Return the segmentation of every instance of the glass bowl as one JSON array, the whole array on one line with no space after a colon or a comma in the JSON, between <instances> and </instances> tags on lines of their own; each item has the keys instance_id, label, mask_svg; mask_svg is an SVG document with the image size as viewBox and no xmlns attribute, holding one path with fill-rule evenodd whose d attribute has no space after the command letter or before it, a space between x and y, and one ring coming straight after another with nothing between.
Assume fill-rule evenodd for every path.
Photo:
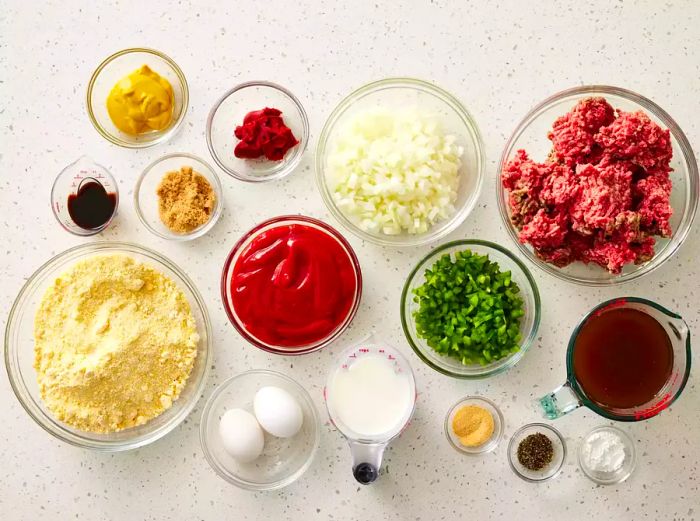
<instances>
[{"instance_id":1,"label":"glass bowl","mask_svg":"<svg viewBox=\"0 0 700 521\"><path fill-rule=\"evenodd\" d=\"M118 184L110 172L103 166L98 164L87 156L81 156L79 159L65 167L58 175L53 184L51 192L51 204L54 215L61 226L67 231L78 236L91 236L100 233L110 225L117 213L119 204L119 195ZM89 182L93 180L101 184L108 194L114 194L115 200L115 205L111 216L105 223L98 227L90 229L84 228L75 223L68 209L68 198L79 191L82 183L87 180Z\"/></svg>"},{"instance_id":2,"label":"glass bowl","mask_svg":"<svg viewBox=\"0 0 700 521\"><path fill-rule=\"evenodd\" d=\"M497 196L500 213L508 233L525 257L548 273L563 280L590 286L605 286L618 284L636 279L657 268L674 254L688 235L698 204L699 189L698 167L688 140L674 120L662 109L652 101L636 93L620 88L608 86L592 85L569 89L549 97L532 109L518 125L506 145L500 161L499 172L503 171L505 165L519 149L525 149L533 160L545 160L551 149L551 143L547 138L547 134L556 118L566 113L580 100L594 96L603 96L613 107L629 111L643 110L654 122L670 130L673 150L671 178L673 185L670 202L674 212L670 222L674 233L669 239L657 237L655 256L649 261L639 265L626 265L620 274L615 275L596 265L575 262L563 268L557 267L538 258L530 245L522 244L518 237L518 231L511 222L507 191L497 182Z\"/></svg>"},{"instance_id":3,"label":"glass bowl","mask_svg":"<svg viewBox=\"0 0 700 521\"><path fill-rule=\"evenodd\" d=\"M212 167L202 159L194 155L185 153L176 153L163 156L146 167L137 180L134 189L134 206L139 219L150 232L162 238L178 241L187 241L203 236L211 230L219 218L223 210L223 189L218 176ZM164 175L171 171L178 170L184 166L188 166L208 180L216 196L216 204L209 220L204 224L187 233L175 233L162 223L159 215L157 189Z\"/></svg>"},{"instance_id":4,"label":"glass bowl","mask_svg":"<svg viewBox=\"0 0 700 521\"><path fill-rule=\"evenodd\" d=\"M299 478L310 466L318 449L320 440L320 424L317 410L308 392L298 383L286 375L271 370L250 370L228 379L211 395L204 408L200 425L200 439L206 459L216 473L229 482L244 489L259 491L278 489L289 485ZM278 438L265 433L265 443L262 455L252 462L242 463L233 458L225 449L219 433L219 426L221 418L226 411L232 408L242 408L253 414L253 400L256 393L262 386L276 386L288 391L300 405L303 413L303 422L301 430L292 438Z\"/></svg>"},{"instance_id":5,"label":"glass bowl","mask_svg":"<svg viewBox=\"0 0 700 521\"><path fill-rule=\"evenodd\" d=\"M495 403L485 398L478 396L468 396L461 399L451 407L445 417L444 430L447 438L453 448L462 453L470 455L478 455L493 451L498 445L502 438L504 429L504 418L501 411ZM494 430L490 438L484 443L474 447L463 445L455 434L452 428L452 422L457 410L464 406L473 405L481 407L489 411L493 417L494 423Z\"/></svg>"},{"instance_id":6,"label":"glass bowl","mask_svg":"<svg viewBox=\"0 0 700 521\"><path fill-rule=\"evenodd\" d=\"M429 243L447 235L465 220L476 204L481 188L483 178L484 156L482 140L476 122L461 103L449 93L429 83L420 80L405 78L390 78L365 85L348 96L334 109L326 122L320 135L316 158L316 180L324 202L331 213L346 229L361 238L380 245L397 246L415 246ZM458 145L464 148L460 173L461 178L454 213L447 219L434 225L426 233L390 235L371 233L361 229L355 221L344 214L335 203L330 179L329 154L333 150L339 129L359 112L376 107L397 108L415 106L438 117L446 133L456 135Z\"/></svg>"},{"instance_id":7,"label":"glass bowl","mask_svg":"<svg viewBox=\"0 0 700 521\"><path fill-rule=\"evenodd\" d=\"M182 270L171 261L154 251L131 243L104 241L80 245L69 249L55 256L36 271L21 289L10 311L5 334L5 364L13 391L28 414L44 429L58 439L76 446L106 452L114 452L137 448L148 444L164 436L180 424L192 410L203 390L210 363L212 348L212 337L210 321L204 301L192 282ZM48 286L75 262L99 254L124 254L152 266L175 282L184 293L190 304L200 338L197 355L193 369L181 394L171 407L145 424L118 432L103 434L80 431L55 419L41 399L33 366L34 360L34 316Z\"/></svg>"},{"instance_id":8,"label":"glass bowl","mask_svg":"<svg viewBox=\"0 0 700 521\"><path fill-rule=\"evenodd\" d=\"M239 180L249 182L262 182L280 179L290 174L299 164L308 144L309 134L309 125L306 113L300 101L287 89L274 83L263 81L251 81L239 85L226 92L215 104L211 110L207 119L206 136L208 148L214 160L226 173ZM234 148L239 141L234 134L235 127L242 124L246 114L252 111L260 110L266 107L280 109L285 124L290 128L299 143L288 151L281 161L271 161L264 158L254 159L239 159L234 154Z\"/></svg>"},{"instance_id":9,"label":"glass bowl","mask_svg":"<svg viewBox=\"0 0 700 521\"><path fill-rule=\"evenodd\" d=\"M511 468L515 474L526 481L534 483L539 483L547 481L557 476L561 471L566 458L567 453L565 440L558 430L546 424L540 423L531 423L522 427L512 436L508 446L508 457ZM553 458L549 465L541 470L535 471L528 469L521 464L518 459L517 452L520 442L528 436L537 433L541 433L546 435L552 442L554 451Z\"/></svg>"},{"instance_id":10,"label":"glass bowl","mask_svg":"<svg viewBox=\"0 0 700 521\"><path fill-rule=\"evenodd\" d=\"M579 465L584 474L595 483L602 485L608 485L621 483L627 479L633 472L636 464L636 454L633 441L624 431L612 426L600 426L589 432L582 440L578 449L578 459ZM602 472L588 467L583 456L583 448L587 440L593 435L600 432L610 432L618 436L623 442L625 454L625 459L622 465L618 470L611 472Z\"/></svg>"},{"instance_id":11,"label":"glass bowl","mask_svg":"<svg viewBox=\"0 0 700 521\"><path fill-rule=\"evenodd\" d=\"M283 355L300 355L319 350L331 343L343 333L352 321L358 309L362 292L362 276L359 262L352 247L339 232L330 226L316 219L304 216L280 216L265 221L256 226L241 237L231 250L224 264L221 279L221 295L225 310L229 319L240 335L250 343L259 348L271 353ZM233 269L242 251L260 234L270 229L291 224L298 224L313 227L324 232L336 240L346 252L354 268L356 280L356 286L355 297L347 316L339 325L324 338L314 343L300 346L280 346L269 344L251 335L240 320L235 312L231 296L231 281L233 274Z\"/></svg>"},{"instance_id":12,"label":"glass bowl","mask_svg":"<svg viewBox=\"0 0 700 521\"><path fill-rule=\"evenodd\" d=\"M473 379L489 377L507 370L516 364L523 356L535 339L540 320L541 309L540 298L536 283L526 266L510 252L497 244L479 240L461 240L446 243L434 249L417 264L410 273L402 291L401 302L401 322L407 340L419 358L434 370L456 378ZM454 252L468 250L481 255L488 255L490 260L498 263L501 270L511 271L512 279L520 288L520 294L524 301L525 314L521 319L520 331L522 339L519 350L511 355L484 365L477 364L463 365L460 360L437 353L427 345L426 341L418 336L414 319L414 313L418 308L418 304L413 301L413 290L422 285L425 280L424 274L442 255L449 253L453 258Z\"/></svg>"},{"instance_id":13,"label":"glass bowl","mask_svg":"<svg viewBox=\"0 0 700 521\"><path fill-rule=\"evenodd\" d=\"M90 79L87 91L87 109L90 120L98 132L111 143L128 148L145 148L165 141L174 135L181 126L187 110L189 101L189 90L184 74L177 64L169 57L157 50L145 48L130 48L118 52L105 59L97 68ZM171 122L167 128L134 136L123 132L116 127L109 116L106 103L109 94L116 83L125 76L140 68L143 65L147 65L154 71L169 81L172 87L174 96L173 112Z\"/></svg>"}]
</instances>

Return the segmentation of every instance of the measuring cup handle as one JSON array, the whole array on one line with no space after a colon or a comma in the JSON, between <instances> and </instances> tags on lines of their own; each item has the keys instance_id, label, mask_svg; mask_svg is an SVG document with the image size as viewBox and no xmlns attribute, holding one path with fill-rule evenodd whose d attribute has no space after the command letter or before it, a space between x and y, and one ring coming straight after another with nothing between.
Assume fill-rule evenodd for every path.
<instances>
[{"instance_id":1,"label":"measuring cup handle","mask_svg":"<svg viewBox=\"0 0 700 521\"><path fill-rule=\"evenodd\" d=\"M551 420L556 419L576 409L582 405L581 399L571 387L568 381L552 392L539 399L539 404L545 417Z\"/></svg>"},{"instance_id":2,"label":"measuring cup handle","mask_svg":"<svg viewBox=\"0 0 700 521\"><path fill-rule=\"evenodd\" d=\"M350 447L353 463L352 471L355 478L358 482L364 485L370 484L378 478L383 456L384 449L386 448L386 443L368 443L357 441L349 440Z\"/></svg>"}]
</instances>

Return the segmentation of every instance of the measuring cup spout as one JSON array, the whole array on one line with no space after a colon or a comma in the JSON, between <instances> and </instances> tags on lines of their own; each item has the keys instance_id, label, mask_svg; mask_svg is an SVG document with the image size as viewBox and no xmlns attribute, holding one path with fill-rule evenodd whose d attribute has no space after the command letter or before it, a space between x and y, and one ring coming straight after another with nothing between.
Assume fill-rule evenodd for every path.
<instances>
[{"instance_id":1,"label":"measuring cup spout","mask_svg":"<svg viewBox=\"0 0 700 521\"><path fill-rule=\"evenodd\" d=\"M539 399L539 405L544 415L547 419L554 420L576 409L582 405L581 399L578 395L571 387L568 381L551 392Z\"/></svg>"},{"instance_id":2,"label":"measuring cup spout","mask_svg":"<svg viewBox=\"0 0 700 521\"><path fill-rule=\"evenodd\" d=\"M383 453L387 445L386 443L366 443L359 441L349 440L349 443L352 457L353 475L358 482L364 485L370 484L377 479L383 456Z\"/></svg>"}]
</instances>

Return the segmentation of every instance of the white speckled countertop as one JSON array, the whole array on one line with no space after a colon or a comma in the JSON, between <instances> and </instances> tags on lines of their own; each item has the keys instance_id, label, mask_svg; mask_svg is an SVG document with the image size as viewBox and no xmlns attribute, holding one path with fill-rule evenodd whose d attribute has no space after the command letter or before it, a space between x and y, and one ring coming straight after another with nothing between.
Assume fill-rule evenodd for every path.
<instances>
[{"instance_id":1,"label":"white speckled countertop","mask_svg":"<svg viewBox=\"0 0 700 521\"><path fill-rule=\"evenodd\" d=\"M520 425L537 419L530 402L564 381L565 345L573 326L588 309L605 299L626 293L649 297L684 315L694 332L700 331L700 226L696 225L683 248L665 266L639 281L614 289L583 288L558 281L531 266L542 293L543 317L538 342L514 369L486 381L459 381L440 375L422 364L403 340L398 311L399 293L409 269L430 247L401 251L365 244L349 235L363 266L365 289L359 315L339 343L321 352L297 358L274 357L245 344L226 319L219 296L219 272L226 254L240 234L262 219L281 213L302 213L329 219L313 179L312 154L324 119L341 98L363 83L388 76L409 75L432 81L457 95L479 122L487 153L486 180L477 209L450 237L488 238L513 248L501 224L494 193L496 163L509 133L532 105L564 88L587 83L605 83L627 87L655 100L675 118L697 150L700 146L700 4L696 0L600 1L360 1L337 5L322 1L149 2L122 0L107 8L107 2L3 0L0 4L0 229L3 253L0 262L0 314L4 319L20 286L42 262L68 247L86 242L61 230L47 203L52 179L66 164L87 153L117 176L123 200L115 223L101 238L134 241L162 251L192 277L207 301L214 328L215 358L204 397L227 377L250 368L276 368L303 382L313 396L324 421L320 450L310 470L292 486L274 493L250 493L231 486L211 471L199 447L198 426L204 398L184 424L155 444L129 453L100 454L74 448L52 438L27 416L12 393L4 370L0 379L0 516L3 520L80 519L223 519L250 520L382 519L409 520L464 519L629 519L692 520L700 517L700 388L693 374L682 397L669 410L647 422L621 425L637 444L638 469L625 484L597 487L579 471L574 452L582 435L605 420L584 409L555 422L568 441L569 454L561 476L545 485L525 484L510 471L506 456L507 439ZM186 151L209 158L204 135L206 115L216 99L231 86L250 79L269 79L289 87L303 101L310 118L312 141L299 170L282 182L252 186L223 176L226 210L210 235L193 243L177 244L155 238L139 222L132 208L132 186L142 167L167 152ZM328 368L342 344L356 340L374 325L407 355L415 370L420 397L414 421L386 454L384 475L371 487L360 487L351 476L349 452L341 435L328 425L321 392ZM110 145L93 130L84 108L85 87L94 68L111 52L130 46L150 46L166 52L181 66L189 80L191 100L184 127L169 143L139 152ZM495 452L482 457L461 457L447 442L441 429L445 412L460 396L479 393L499 403L506 418L506 438Z\"/></svg>"}]
</instances>

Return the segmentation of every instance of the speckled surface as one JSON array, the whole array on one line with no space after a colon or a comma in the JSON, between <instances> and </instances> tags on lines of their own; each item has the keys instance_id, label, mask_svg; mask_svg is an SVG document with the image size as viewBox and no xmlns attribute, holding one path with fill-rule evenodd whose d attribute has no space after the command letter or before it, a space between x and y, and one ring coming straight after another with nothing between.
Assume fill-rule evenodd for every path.
<instances>
[{"instance_id":1,"label":"speckled surface","mask_svg":"<svg viewBox=\"0 0 700 521\"><path fill-rule=\"evenodd\" d=\"M413 355L403 339L398 312L399 294L408 270L430 247L401 251L376 247L348 236L360 258L365 278L363 302L352 328L331 349L301 358L279 358L245 345L224 316L218 290L220 268L229 248L241 233L262 219L284 212L300 212L330 220L313 181L313 149L325 117L342 96L366 82L392 75L410 75L430 80L458 95L479 122L487 153L486 181L477 209L451 237L489 238L512 247L499 219L494 193L496 161L511 130L532 105L562 88L588 83L607 83L627 87L654 99L676 119L696 149L700 146L700 4L694 0L656 1L543 2L525 7L523 1L348 2L341 6L326 2L139 2L126 0L100 8L78 1L33 3L4 0L0 20L0 228L3 255L0 261L0 311L4 319L22 283L41 263L67 247L91 240L72 237L57 226L48 203L51 181L61 168L85 152L109 168L118 179L122 197L119 216L103 238L133 241L153 247L177 262L194 280L208 302L215 335L215 359L205 396L230 375L251 368L276 368L304 382L324 417L321 388L335 353L374 326L411 359L420 393L415 419L386 455L384 474L375 485L363 489L352 480L348 450L340 435L325 423L318 456L307 474L289 488L274 493L248 493L226 483L209 468L200 450L198 428L203 399L186 422L160 442L130 453L100 455L62 444L35 425L12 395L5 373L0 378L0 515L5 520L78 519L418 519L630 519L692 520L700 518L700 388L693 374L682 398L667 411L647 422L621 426L635 441L639 457L637 472L621 486L597 487L578 468L574 454L581 437L604 420L583 409L556 422L571 449L560 478L543 485L526 484L512 473L505 458L508 438L521 424L537 419L530 401L563 382L565 341L581 314L600 301L622 293L650 297L683 314L695 332L700 325L699 226L695 227L684 247L665 266L638 282L616 289L590 289L569 285L535 270L544 310L539 341L515 369L484 382L459 382L431 371ZM284 84L299 96L309 113L313 141L299 169L286 181L255 186L224 179L226 211L210 235L193 243L177 244L154 238L139 222L132 208L132 186L141 169L166 152L185 151L209 158L204 135L206 115L216 99L235 83L263 78ZM138 152L109 145L93 130L84 110L84 94L92 69L109 54L121 48L141 45L157 48L173 57L188 77L192 99L183 130L167 144ZM499 403L506 418L505 438L495 452L482 457L461 456L450 446L441 431L445 412L462 395L479 393Z\"/></svg>"}]
</instances>

